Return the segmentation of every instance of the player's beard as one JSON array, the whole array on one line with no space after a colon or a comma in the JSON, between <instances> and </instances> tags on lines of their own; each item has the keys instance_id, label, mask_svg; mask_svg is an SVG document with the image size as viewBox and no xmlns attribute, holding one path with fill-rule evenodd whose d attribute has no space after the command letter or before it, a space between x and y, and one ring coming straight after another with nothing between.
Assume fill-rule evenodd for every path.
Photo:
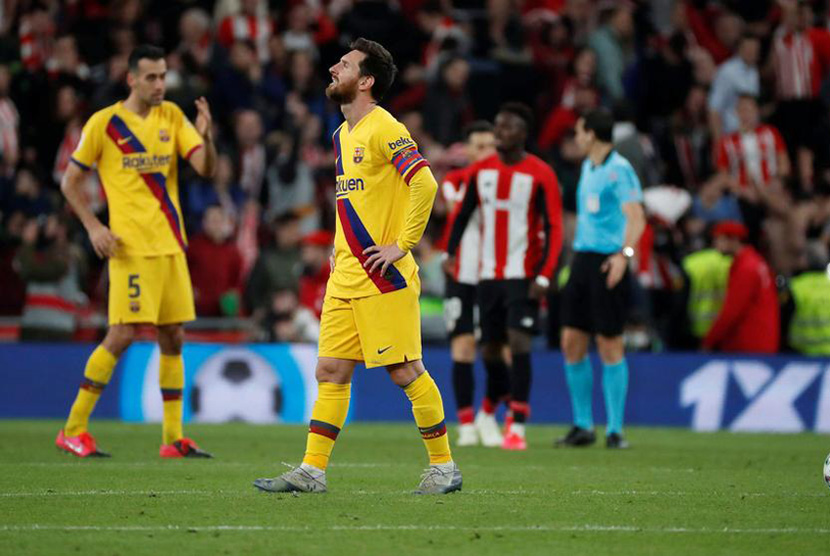
<instances>
[{"instance_id":1,"label":"player's beard","mask_svg":"<svg viewBox=\"0 0 830 556\"><path fill-rule=\"evenodd\" d=\"M355 99L357 92L357 86L356 82L352 87L348 87L348 85L341 82L337 83L333 82L326 87L326 94L329 99L339 105L349 104Z\"/></svg>"}]
</instances>

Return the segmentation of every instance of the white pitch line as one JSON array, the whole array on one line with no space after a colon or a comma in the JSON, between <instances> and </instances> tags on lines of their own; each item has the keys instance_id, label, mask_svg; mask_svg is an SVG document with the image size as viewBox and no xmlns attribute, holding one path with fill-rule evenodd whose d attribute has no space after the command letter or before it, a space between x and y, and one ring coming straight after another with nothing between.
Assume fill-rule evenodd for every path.
<instances>
[{"instance_id":1,"label":"white pitch line","mask_svg":"<svg viewBox=\"0 0 830 556\"><path fill-rule=\"evenodd\" d=\"M828 496L823 493L786 493L738 492L731 493L717 492L667 491L651 491L629 490L612 491L592 490L561 491L555 490L531 490L517 489L509 490L487 489L468 489L463 493L469 495L522 495L526 496L541 495L580 496L625 496L654 497L717 496L762 498L760 497L783 498L823 498ZM151 496L155 495L176 496L190 496L194 495L209 496L247 496L255 490L241 487L235 490L111 490L55 491L40 491L0 492L0 498L43 497L119 496ZM391 491L367 490L347 490L333 493L337 494L379 496L390 495L411 495L411 490Z\"/></svg>"},{"instance_id":2,"label":"white pitch line","mask_svg":"<svg viewBox=\"0 0 830 556\"><path fill-rule=\"evenodd\" d=\"M328 531L335 532L419 531L501 532L625 532L668 534L804 534L826 535L830 533L830 528L747 528L725 527L721 528L699 527L643 527L624 525L587 524L583 525L491 526L482 527L443 525L379 525L290 526L248 525L229 525L197 526L175 525L140 526L50 525L40 524L26 524L22 525L0 525L0 532L77 531L108 532L152 532L175 531L202 532L313 532Z\"/></svg>"}]
</instances>

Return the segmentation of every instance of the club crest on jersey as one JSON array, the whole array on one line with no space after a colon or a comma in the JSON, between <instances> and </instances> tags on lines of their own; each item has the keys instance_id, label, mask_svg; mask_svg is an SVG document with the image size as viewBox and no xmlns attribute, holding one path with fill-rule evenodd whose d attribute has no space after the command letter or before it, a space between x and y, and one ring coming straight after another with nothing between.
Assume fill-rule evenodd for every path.
<instances>
[{"instance_id":1,"label":"club crest on jersey","mask_svg":"<svg viewBox=\"0 0 830 556\"><path fill-rule=\"evenodd\" d=\"M361 146L358 146L354 148L353 161L356 165L363 161L365 152L365 148Z\"/></svg>"},{"instance_id":2,"label":"club crest on jersey","mask_svg":"<svg viewBox=\"0 0 830 556\"><path fill-rule=\"evenodd\" d=\"M131 312L134 313L138 313L140 310L140 303L137 301L130 301L129 306Z\"/></svg>"},{"instance_id":3,"label":"club crest on jersey","mask_svg":"<svg viewBox=\"0 0 830 556\"><path fill-rule=\"evenodd\" d=\"M161 129L159 132L159 138L161 142L169 142L170 138L169 132L165 129Z\"/></svg>"}]
</instances>

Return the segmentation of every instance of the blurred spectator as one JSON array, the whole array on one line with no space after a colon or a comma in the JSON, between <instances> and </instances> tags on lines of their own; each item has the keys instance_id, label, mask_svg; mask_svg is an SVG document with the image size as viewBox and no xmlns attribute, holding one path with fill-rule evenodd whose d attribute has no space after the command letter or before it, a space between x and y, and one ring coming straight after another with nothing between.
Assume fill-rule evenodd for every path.
<instances>
[{"instance_id":1,"label":"blurred spectator","mask_svg":"<svg viewBox=\"0 0 830 556\"><path fill-rule=\"evenodd\" d=\"M287 51L304 51L314 53L315 58L319 56L318 46L323 45L337 38L337 30L333 22L319 4L313 8L309 3L294 3L288 12L286 28L282 35L283 42Z\"/></svg>"},{"instance_id":2,"label":"blurred spectator","mask_svg":"<svg viewBox=\"0 0 830 556\"><path fill-rule=\"evenodd\" d=\"M463 127L472 120L473 113L467 93L466 88L469 77L469 65L462 57L454 57L446 60L443 64L435 81L430 85L424 102L423 113L425 130L437 141L444 144L449 144L460 140Z\"/></svg>"},{"instance_id":3,"label":"blurred spectator","mask_svg":"<svg viewBox=\"0 0 830 556\"><path fill-rule=\"evenodd\" d=\"M744 221L748 228L751 241L759 241L763 221L771 212L781 216L787 216L787 199L782 183L790 174L790 163L782 138L774 126L761 123L757 102L753 96L741 94L737 105L739 131L725 136L720 141L717 152L717 167L719 174L715 179L726 182L731 192L739 199Z\"/></svg>"},{"instance_id":4,"label":"blurred spectator","mask_svg":"<svg viewBox=\"0 0 830 556\"><path fill-rule=\"evenodd\" d=\"M702 344L705 349L736 353L773 353L778 350L780 330L778 296L773 274L767 263L755 249L746 243L747 229L740 223L727 221L719 224L713 231L715 248L724 255L733 257L723 306Z\"/></svg>"},{"instance_id":5,"label":"blurred spectator","mask_svg":"<svg viewBox=\"0 0 830 556\"><path fill-rule=\"evenodd\" d=\"M658 130L655 137L663 164L663 178L664 182L686 188L691 191L696 191L701 183L711 175L713 166L712 161L712 147L707 120L706 92L704 87L697 85L691 88L683 106L671 115L666 129Z\"/></svg>"},{"instance_id":6,"label":"blurred spectator","mask_svg":"<svg viewBox=\"0 0 830 556\"><path fill-rule=\"evenodd\" d=\"M33 171L23 168L18 171L15 179L14 192L7 204L7 211L11 213L19 211L28 217L34 217L51 213L53 209L53 205L48 195L44 192L40 181Z\"/></svg>"},{"instance_id":7,"label":"blurred spectator","mask_svg":"<svg viewBox=\"0 0 830 556\"><path fill-rule=\"evenodd\" d=\"M634 122L634 115L629 103L620 100L613 108L615 122L612 133L614 149L631 163L643 188L646 188L656 183L655 169L653 160L654 156L654 148L648 136L640 133Z\"/></svg>"},{"instance_id":8,"label":"blurred spectator","mask_svg":"<svg viewBox=\"0 0 830 556\"><path fill-rule=\"evenodd\" d=\"M225 16L219 23L217 27L217 40L227 50L240 41L247 41L254 45L255 51L260 63L266 63L269 58L268 42L275 29L275 25L272 19L267 15L267 11L259 8L266 5L265 0L239 0L239 12Z\"/></svg>"},{"instance_id":9,"label":"blurred spectator","mask_svg":"<svg viewBox=\"0 0 830 556\"><path fill-rule=\"evenodd\" d=\"M262 199L263 191L263 185L266 167L266 150L262 142L263 134L263 125L259 114L253 110L243 110L235 114L234 121L234 128L236 153L235 160L238 171L238 181L247 198L258 200Z\"/></svg>"},{"instance_id":10,"label":"blurred spectator","mask_svg":"<svg viewBox=\"0 0 830 556\"><path fill-rule=\"evenodd\" d=\"M15 258L21 243L23 230L27 221L22 212L6 212L2 221L3 227L0 231L0 315L21 315L25 294L25 284L14 267Z\"/></svg>"},{"instance_id":11,"label":"blurred spectator","mask_svg":"<svg viewBox=\"0 0 830 556\"><path fill-rule=\"evenodd\" d=\"M603 23L590 37L589 44L597 55L599 84L602 91L610 100L614 101L624 96L623 77L624 73L632 61L632 54L629 43L634 33L633 8L627 0L622 0L610 4L601 16Z\"/></svg>"},{"instance_id":12,"label":"blurred spectator","mask_svg":"<svg viewBox=\"0 0 830 556\"><path fill-rule=\"evenodd\" d=\"M212 183L199 179L189 182L186 188L187 212L200 223L204 214L209 207L216 205L221 206L232 230L239 221L244 203L246 199L245 194L238 183L234 181L234 172L233 163L229 155L223 153L218 156L216 166L216 172Z\"/></svg>"},{"instance_id":13,"label":"blurred spectator","mask_svg":"<svg viewBox=\"0 0 830 556\"><path fill-rule=\"evenodd\" d=\"M14 102L9 96L11 81L11 74L8 65L0 65L0 175L9 177L13 172L20 157L20 149L18 137L20 117Z\"/></svg>"},{"instance_id":14,"label":"blurred spectator","mask_svg":"<svg viewBox=\"0 0 830 556\"><path fill-rule=\"evenodd\" d=\"M319 336L319 321L315 316L312 311L305 307L299 305L296 291L291 289L282 289L277 291L272 295L267 315L264 320L265 341L272 342L284 342L317 343Z\"/></svg>"},{"instance_id":15,"label":"blurred spectator","mask_svg":"<svg viewBox=\"0 0 830 556\"><path fill-rule=\"evenodd\" d=\"M52 55L56 25L45 2L36 1L32 3L29 11L22 15L19 26L20 55L21 61L25 69L31 72L39 71Z\"/></svg>"},{"instance_id":16,"label":"blurred spectator","mask_svg":"<svg viewBox=\"0 0 830 556\"><path fill-rule=\"evenodd\" d=\"M819 242L814 242L807 247L805 268L791 279L789 285L789 297L782 310L782 330L786 332L785 347L805 355L830 357L830 256L826 245Z\"/></svg>"},{"instance_id":17,"label":"blurred spectator","mask_svg":"<svg viewBox=\"0 0 830 556\"><path fill-rule=\"evenodd\" d=\"M21 246L16 257L15 266L22 280L26 281L26 293L21 324L21 339L25 341L42 341L71 340L77 325L77 312L87 301L80 287L85 269L85 262L81 250L76 246L69 244L66 221L54 215L29 220L24 227Z\"/></svg>"},{"instance_id":18,"label":"blurred spectator","mask_svg":"<svg viewBox=\"0 0 830 556\"><path fill-rule=\"evenodd\" d=\"M302 272L299 282L299 301L300 305L312 311L318 320L320 318L328 280L331 270L330 258L333 252L333 233L323 230L318 230L303 237L301 250Z\"/></svg>"},{"instance_id":19,"label":"blurred spectator","mask_svg":"<svg viewBox=\"0 0 830 556\"><path fill-rule=\"evenodd\" d=\"M639 86L640 107L639 111L643 116L643 121L658 122L669 116L684 105L694 81L692 62L686 57L687 44L685 36L679 32L674 32L660 47L656 55L646 60L644 64L642 81ZM663 86L653 86L657 83L664 84Z\"/></svg>"},{"instance_id":20,"label":"blurred spectator","mask_svg":"<svg viewBox=\"0 0 830 556\"><path fill-rule=\"evenodd\" d=\"M760 40L753 35L745 34L741 38L736 55L722 64L718 69L709 94L708 104L712 134L716 143L722 135L732 133L738 130L739 126L736 108L739 95L748 94L756 97L760 96L760 79L757 65L760 57Z\"/></svg>"},{"instance_id":21,"label":"blurred spectator","mask_svg":"<svg viewBox=\"0 0 830 556\"><path fill-rule=\"evenodd\" d=\"M240 307L242 286L242 260L236 245L230 240L232 226L221 206L215 205L207 208L203 215L202 232L191 239L188 246L187 257L193 286L196 311L198 316L214 317L219 316L237 316L241 311Z\"/></svg>"},{"instance_id":22,"label":"blurred spectator","mask_svg":"<svg viewBox=\"0 0 830 556\"><path fill-rule=\"evenodd\" d=\"M300 254L301 231L300 224L300 219L297 214L289 212L277 218L274 223L274 244L270 247L261 252L251 272L246 288L245 297L246 305L251 311L255 318L262 318L270 306L271 298L275 291L288 289L296 292L299 288L299 280L302 269Z\"/></svg>"},{"instance_id":23,"label":"blurred spectator","mask_svg":"<svg viewBox=\"0 0 830 556\"><path fill-rule=\"evenodd\" d=\"M572 104L569 97L563 97L563 103L550 112L543 124L538 139L538 148L544 152L557 146L566 132L574 130L576 123L580 117L598 106L598 95L595 89L590 86L580 84L574 89Z\"/></svg>"},{"instance_id":24,"label":"blurred spectator","mask_svg":"<svg viewBox=\"0 0 830 556\"><path fill-rule=\"evenodd\" d=\"M321 132L321 120L310 112L308 106L302 102L297 94L291 92L286 103L286 108L291 120L286 134L281 134L273 156L266 172L269 199L267 212L269 216L279 215L289 211L311 213L315 212L314 204L316 189L314 171L325 155L319 145L319 139ZM307 218L302 229L317 228L320 223Z\"/></svg>"},{"instance_id":25,"label":"blurred spectator","mask_svg":"<svg viewBox=\"0 0 830 556\"><path fill-rule=\"evenodd\" d=\"M771 52L772 62L775 72L775 89L777 104L775 120L781 131L794 158L800 185L803 191L812 192L814 184L814 163L817 152L821 151L822 162L826 162L827 156L828 135L827 108L819 97L821 85L830 71L830 31L813 26L813 12L809 2L788 0L780 3L782 14L781 26L775 31Z\"/></svg>"}]
</instances>

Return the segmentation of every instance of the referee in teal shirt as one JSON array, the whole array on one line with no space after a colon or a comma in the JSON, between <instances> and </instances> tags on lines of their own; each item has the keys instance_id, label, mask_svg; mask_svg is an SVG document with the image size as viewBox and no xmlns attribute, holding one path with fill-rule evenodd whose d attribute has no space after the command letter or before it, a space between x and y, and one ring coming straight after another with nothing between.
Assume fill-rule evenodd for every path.
<instances>
[{"instance_id":1,"label":"referee in teal shirt","mask_svg":"<svg viewBox=\"0 0 830 556\"><path fill-rule=\"evenodd\" d=\"M628 369L624 351L623 336L629 292L627 269L645 225L642 188L636 173L629 162L612 148L613 116L605 109L597 109L579 119L576 128L576 142L585 155L577 191L577 220L570 276L562 294L562 325L561 346L565 359L565 371L573 409L574 425L566 435L556 441L556 446L587 446L595 442L592 408L593 371L587 354L591 335L595 337L603 369L602 383L607 415L606 444L607 448L624 448L629 447L623 436L623 421L628 382Z\"/></svg>"}]
</instances>

